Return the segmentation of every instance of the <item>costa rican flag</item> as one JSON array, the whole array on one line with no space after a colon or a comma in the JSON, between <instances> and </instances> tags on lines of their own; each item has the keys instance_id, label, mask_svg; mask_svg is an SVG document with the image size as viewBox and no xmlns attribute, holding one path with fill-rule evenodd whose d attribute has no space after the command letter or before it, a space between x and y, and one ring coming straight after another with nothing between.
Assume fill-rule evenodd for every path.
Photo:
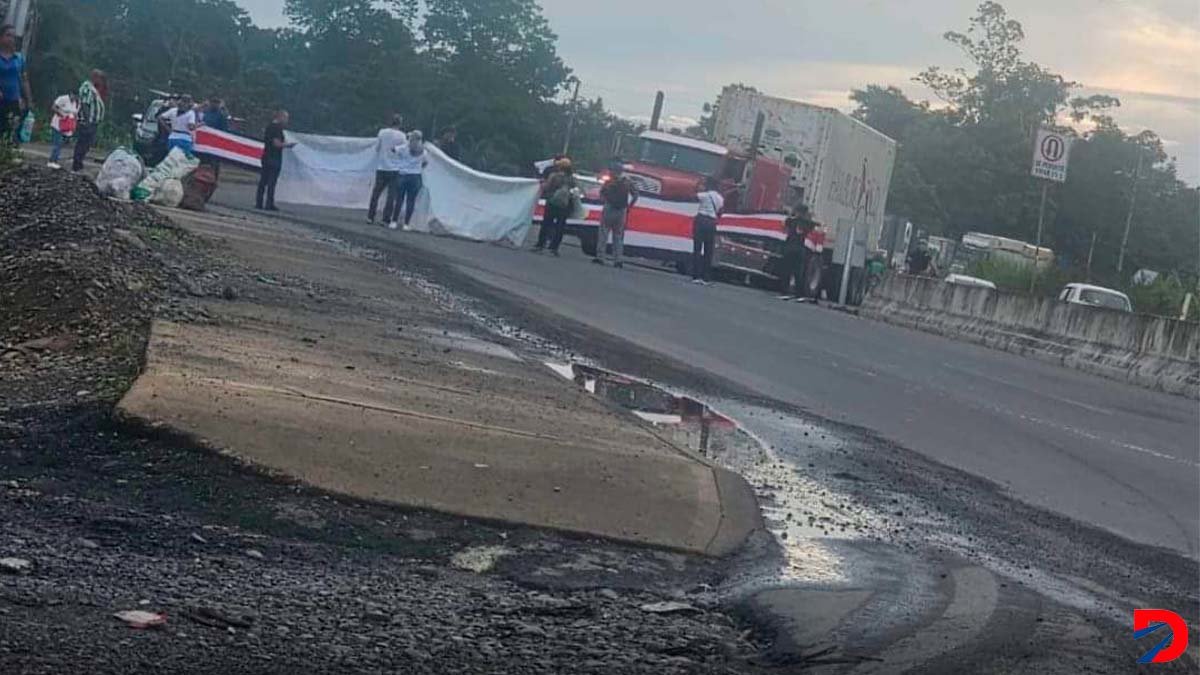
<instances>
[{"instance_id":1,"label":"costa rican flag","mask_svg":"<svg viewBox=\"0 0 1200 675\"><path fill-rule=\"evenodd\" d=\"M194 131L194 152L206 154L254 168L261 168L261 161L264 149L263 141L249 138L205 127L200 127Z\"/></svg>"}]
</instances>

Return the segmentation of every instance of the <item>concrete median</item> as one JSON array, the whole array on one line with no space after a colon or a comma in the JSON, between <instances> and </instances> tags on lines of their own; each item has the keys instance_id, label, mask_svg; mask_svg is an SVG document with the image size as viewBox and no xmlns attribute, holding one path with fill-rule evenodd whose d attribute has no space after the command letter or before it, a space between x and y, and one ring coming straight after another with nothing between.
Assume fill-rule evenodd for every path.
<instances>
[{"instance_id":1,"label":"concrete median","mask_svg":"<svg viewBox=\"0 0 1200 675\"><path fill-rule=\"evenodd\" d=\"M397 327L382 317L400 315L372 282L366 311L342 312L312 305L291 307L249 302L210 302L216 325L154 323L144 371L118 406L121 414L145 424L168 427L246 461L326 489L366 499L501 521L553 528L709 555L725 555L762 524L751 489L742 479L664 441L633 416L615 409L488 339L441 330L439 325ZM270 252L288 248L268 231L241 223L227 233L242 240L238 250L252 254L262 244L260 263L271 264ZM327 250L306 261L325 278L357 279L367 264ZM355 274L337 274L341 265L356 267ZM399 288L396 302L415 302ZM205 219L204 228L219 227L221 219ZM293 260L279 263L301 275Z\"/></svg>"}]
</instances>

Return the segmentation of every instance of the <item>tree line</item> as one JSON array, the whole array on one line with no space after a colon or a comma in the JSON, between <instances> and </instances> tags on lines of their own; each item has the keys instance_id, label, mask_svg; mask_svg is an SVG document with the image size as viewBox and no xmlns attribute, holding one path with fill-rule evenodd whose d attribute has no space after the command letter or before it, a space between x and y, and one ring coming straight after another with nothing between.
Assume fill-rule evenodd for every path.
<instances>
[{"instance_id":1,"label":"tree line","mask_svg":"<svg viewBox=\"0 0 1200 675\"><path fill-rule=\"evenodd\" d=\"M257 136L277 107L289 109L296 130L355 136L372 135L398 111L410 127L434 133L447 126L456 126L466 162L483 170L512 175L531 174L533 163L561 150L570 115L576 113L571 154L590 166L606 162L614 135L636 131L636 126L609 113L600 99L582 101L572 108L565 95L573 74L556 52L556 38L534 0L285 0L286 28L266 29L255 26L247 13L232 0L42 0L37 37L30 56L32 82L41 107L76 84L92 68L103 68L109 76L112 95L110 132L121 138L128 120L152 100L151 89L189 93L196 97L220 96L248 134Z\"/></svg>"}]
</instances>

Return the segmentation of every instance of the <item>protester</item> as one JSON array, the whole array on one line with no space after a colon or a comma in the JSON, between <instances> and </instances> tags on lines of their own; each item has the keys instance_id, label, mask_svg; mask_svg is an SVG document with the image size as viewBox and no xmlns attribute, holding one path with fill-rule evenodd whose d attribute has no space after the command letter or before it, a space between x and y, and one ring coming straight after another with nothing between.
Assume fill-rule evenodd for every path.
<instances>
[{"instance_id":1,"label":"protester","mask_svg":"<svg viewBox=\"0 0 1200 675\"><path fill-rule=\"evenodd\" d=\"M604 205L600 223L596 254L592 262L603 265L610 232L612 236L612 257L614 268L623 268L622 260L625 230L629 210L638 200L638 193L635 185L623 172L623 163L619 159L613 161L610 166L610 178L601 186L600 195Z\"/></svg>"},{"instance_id":2,"label":"protester","mask_svg":"<svg viewBox=\"0 0 1200 675\"><path fill-rule=\"evenodd\" d=\"M20 142L19 132L22 122L33 100L24 55L17 51L17 38L14 26L6 24L0 27L0 141L9 142L17 146Z\"/></svg>"},{"instance_id":3,"label":"protester","mask_svg":"<svg viewBox=\"0 0 1200 675\"><path fill-rule=\"evenodd\" d=\"M439 149L446 155L452 159L460 162L461 149L457 141L457 131L455 127L450 126L443 129L436 144Z\"/></svg>"},{"instance_id":4,"label":"protester","mask_svg":"<svg viewBox=\"0 0 1200 675\"><path fill-rule=\"evenodd\" d=\"M222 100L216 96L210 96L201 116L201 121L204 127L221 131L229 131L229 116Z\"/></svg>"},{"instance_id":5,"label":"protester","mask_svg":"<svg viewBox=\"0 0 1200 675\"><path fill-rule=\"evenodd\" d=\"M399 228L399 213L402 203L404 207L403 227L407 230L415 209L416 201L423 187L423 172L428 163L428 156L425 151L423 133L414 130L407 135L407 143L393 146L392 152L397 158L396 196L391 210L384 213L388 224L388 228L394 230Z\"/></svg>"},{"instance_id":6,"label":"protester","mask_svg":"<svg viewBox=\"0 0 1200 675\"><path fill-rule=\"evenodd\" d=\"M287 142L284 133L290 120L290 114L285 110L278 110L264 131L264 148L261 164L260 178L256 193L256 208L261 210L278 211L275 202L275 190L282 168L284 149L294 147L295 143Z\"/></svg>"},{"instance_id":7,"label":"protester","mask_svg":"<svg viewBox=\"0 0 1200 675\"><path fill-rule=\"evenodd\" d=\"M574 197L572 193L577 187L570 158L562 157L554 164L554 169L549 172L542 188L542 197L545 201L543 218L537 241L533 251L539 253L548 246L552 255L558 256L560 247L565 231L566 224L570 214Z\"/></svg>"},{"instance_id":8,"label":"protester","mask_svg":"<svg viewBox=\"0 0 1200 675\"><path fill-rule=\"evenodd\" d=\"M72 166L72 171L78 172L83 170L84 162L94 143L99 126L103 121L106 112L105 101L107 94L107 78L102 70L93 70L88 79L81 84L78 95L80 109L77 119L77 127Z\"/></svg>"},{"instance_id":9,"label":"protester","mask_svg":"<svg viewBox=\"0 0 1200 675\"><path fill-rule=\"evenodd\" d=\"M377 168L368 211L368 223L375 224L378 202L383 193L388 192L384 210L384 223L391 223L391 216L396 210L396 201L399 188L398 181L400 161L399 156L390 150L408 141L403 129L403 117L394 113L389 127L382 128L378 133L376 150L377 156Z\"/></svg>"},{"instance_id":10,"label":"protester","mask_svg":"<svg viewBox=\"0 0 1200 675\"><path fill-rule=\"evenodd\" d=\"M193 156L194 141L193 136L194 131L201 123L198 119L193 100L190 95L184 95L180 97L178 106L162 114L159 119L169 125L171 130L168 140L168 155L174 148L179 148L189 157Z\"/></svg>"},{"instance_id":11,"label":"protester","mask_svg":"<svg viewBox=\"0 0 1200 675\"><path fill-rule=\"evenodd\" d=\"M51 120L52 146L47 167L58 170L62 168L59 162L63 145L74 136L77 125L77 114L79 110L79 101L76 93L72 92L58 97L52 105L53 115Z\"/></svg>"},{"instance_id":12,"label":"protester","mask_svg":"<svg viewBox=\"0 0 1200 675\"><path fill-rule=\"evenodd\" d=\"M779 298L783 300L797 300L807 297L805 285L805 265L807 256L806 252L805 241L815 223L811 220L807 206L798 205L785 221L786 239L784 244L780 272L781 285ZM795 290L792 292L793 280Z\"/></svg>"},{"instance_id":13,"label":"protester","mask_svg":"<svg viewBox=\"0 0 1200 675\"><path fill-rule=\"evenodd\" d=\"M697 194L699 209L693 223L693 244L692 267L693 284L709 285L718 218L724 207L724 199L718 190L717 180L710 176L705 179L704 185L705 189Z\"/></svg>"}]
</instances>

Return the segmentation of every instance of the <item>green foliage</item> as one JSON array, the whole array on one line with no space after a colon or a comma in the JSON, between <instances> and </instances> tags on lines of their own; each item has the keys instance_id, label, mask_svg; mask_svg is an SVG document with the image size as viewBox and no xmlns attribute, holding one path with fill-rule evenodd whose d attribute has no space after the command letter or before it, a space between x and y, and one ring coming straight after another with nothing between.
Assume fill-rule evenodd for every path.
<instances>
[{"instance_id":1,"label":"green foliage","mask_svg":"<svg viewBox=\"0 0 1200 675\"><path fill-rule=\"evenodd\" d=\"M1035 271L1032 264L1021 264L1013 261L991 257L973 261L967 268L965 274L993 282L1001 290L1023 293L1030 292L1032 279L1034 295L1055 295L1068 283L1079 279L1071 273L1054 266L1041 266Z\"/></svg>"},{"instance_id":2,"label":"green foliage","mask_svg":"<svg viewBox=\"0 0 1200 675\"><path fill-rule=\"evenodd\" d=\"M1177 276L1161 276L1152 284L1132 286L1126 290L1136 312L1179 318L1186 295L1190 292L1193 296L1189 309L1187 319L1191 321L1200 320L1200 297L1200 289L1193 283L1190 287L1181 282Z\"/></svg>"},{"instance_id":3,"label":"green foliage","mask_svg":"<svg viewBox=\"0 0 1200 675\"><path fill-rule=\"evenodd\" d=\"M1108 285L1122 286L1136 269L1143 267L1194 278L1200 270L1200 192L1181 183L1159 137L1149 130L1131 137L1118 128L1109 112L1121 103L1111 95L1071 96L1076 84L1024 58L1019 45L1024 37L1023 27L997 2L983 2L965 32L946 32L946 40L960 49L972 67L949 71L933 66L913 78L933 91L945 104L937 108L910 100L899 88L869 85L852 93L854 116L898 141L898 151L887 211L907 217L930 233L956 238L968 231L988 232L1031 242L1035 241L1041 185L1029 176L1034 134L1039 126L1052 126L1075 136L1067 184L1051 186L1047 203L1044 242L1073 268L1086 270L1089 251L1093 251L1091 274ZM1118 275L1116 265L1134 185L1138 193L1124 268ZM1082 135L1059 125L1063 119L1089 123L1092 130ZM1135 179L1139 154L1145 165Z\"/></svg>"}]
</instances>

